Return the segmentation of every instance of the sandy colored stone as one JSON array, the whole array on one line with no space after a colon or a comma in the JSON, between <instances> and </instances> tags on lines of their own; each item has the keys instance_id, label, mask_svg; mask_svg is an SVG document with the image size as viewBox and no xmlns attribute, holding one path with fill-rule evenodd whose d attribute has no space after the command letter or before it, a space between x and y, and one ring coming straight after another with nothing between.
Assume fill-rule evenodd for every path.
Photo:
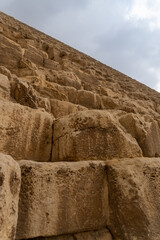
<instances>
[{"instance_id":1,"label":"sandy colored stone","mask_svg":"<svg viewBox=\"0 0 160 240\"><path fill-rule=\"evenodd\" d=\"M0 73L0 99L8 99L9 101L10 97L10 83L8 77Z\"/></svg>"},{"instance_id":2,"label":"sandy colored stone","mask_svg":"<svg viewBox=\"0 0 160 240\"><path fill-rule=\"evenodd\" d=\"M127 156L131 158L143 155L149 157L160 157L160 94L146 86L76 50L0 12L0 97L8 101L8 104L0 102L0 151L10 154L17 159L27 159L41 161L46 161L51 160L51 153L53 161L58 161L97 160L110 160L115 157L125 159ZM142 171L141 167L137 167L136 174L138 183L133 192L137 192L149 202L138 196L137 205L132 212L133 204L126 208L127 205L125 201L132 195L132 188L126 198L120 198L119 194L121 187L113 187L111 194L116 201L115 207L120 206L122 210L113 214L113 218L120 216L119 220L112 219L112 224L114 223L117 227L116 234L123 240L128 237L129 240L133 240L134 236L138 235L138 240L147 239L147 230L151 240L160 240L156 228L152 227L154 222L159 222L157 215L159 210L158 199L159 195L155 198L155 192L150 190L152 184L146 186L146 192L142 194L138 186L145 182L150 182L139 177ZM54 125L54 129L52 129L52 116L43 111L45 110L50 112L57 118L76 112L75 114L57 120ZM84 111L80 113L83 107L91 109L103 109L108 111ZM54 139L53 155L51 150L53 130L54 130ZM128 187L131 176L127 175L127 186L122 187L123 190ZM26 105L32 108L44 108L42 110L35 110L25 107L19 105ZM15 84L14 80L13 73L21 81ZM12 83L12 99L9 98L11 81ZM37 217L32 225L37 227ZM17 101L19 104L14 104L9 101ZM150 166L148 176L153 170ZM130 234L130 229L134 230L134 234ZM146 212L153 209L153 214ZM144 223L147 217L149 224ZM156 183L155 190L160 186ZM127 217L130 212L133 217ZM152 202L152 206L145 207ZM137 223L138 219L142 219L142 221ZM154 205L158 212L155 213ZM39 199L35 204L39 205ZM124 212L125 218L121 217ZM113 226L113 232L116 230ZM119 226L116 221L120 222ZM61 196L65 196L64 192Z\"/></svg>"},{"instance_id":3,"label":"sandy colored stone","mask_svg":"<svg viewBox=\"0 0 160 240\"><path fill-rule=\"evenodd\" d=\"M39 237L35 239L35 238L31 240L112 240L112 236L111 235L107 229L103 229L103 230L94 231L86 232L79 233L71 235L66 235L51 237Z\"/></svg>"},{"instance_id":4,"label":"sandy colored stone","mask_svg":"<svg viewBox=\"0 0 160 240\"><path fill-rule=\"evenodd\" d=\"M51 99L51 111L54 117L57 118L63 117L70 114L75 113L79 111L87 110L88 109L82 106L73 104L69 102L56 100L57 99Z\"/></svg>"},{"instance_id":5,"label":"sandy colored stone","mask_svg":"<svg viewBox=\"0 0 160 240\"><path fill-rule=\"evenodd\" d=\"M19 194L21 178L20 173L20 168L18 164L14 161L12 157L4 154L0 153L0 239L3 240L14 240L15 238L16 232L16 228L18 216L18 208Z\"/></svg>"},{"instance_id":6,"label":"sandy colored stone","mask_svg":"<svg viewBox=\"0 0 160 240\"><path fill-rule=\"evenodd\" d=\"M24 57L24 58L28 59L32 62L37 64L38 65L43 66L43 57L44 57L42 52L37 50L36 48L30 45L27 46L29 47L25 50Z\"/></svg>"},{"instance_id":7,"label":"sandy colored stone","mask_svg":"<svg viewBox=\"0 0 160 240\"><path fill-rule=\"evenodd\" d=\"M101 104L99 96L95 94L90 91L83 90L79 90L77 93L78 104L86 107L90 109L100 109Z\"/></svg>"},{"instance_id":8,"label":"sandy colored stone","mask_svg":"<svg viewBox=\"0 0 160 240\"><path fill-rule=\"evenodd\" d=\"M48 113L38 110L33 110L33 109L16 104L5 102L0 101L0 151L6 154L8 154L15 158L16 160L21 159L30 159L38 161L48 161L50 158L52 139L52 117Z\"/></svg>"},{"instance_id":9,"label":"sandy colored stone","mask_svg":"<svg viewBox=\"0 0 160 240\"><path fill-rule=\"evenodd\" d=\"M112 236L111 235L107 229L104 229L102 230L90 232L86 232L75 234L75 239L78 240L112 240Z\"/></svg>"},{"instance_id":10,"label":"sandy colored stone","mask_svg":"<svg viewBox=\"0 0 160 240\"><path fill-rule=\"evenodd\" d=\"M160 156L160 131L159 127L158 122L154 120L149 116L148 117L146 116L143 117L138 114L128 113L130 114L126 114L119 119L120 123L126 128L127 132L129 132L137 141L143 152L143 155L146 157L156 157Z\"/></svg>"},{"instance_id":11,"label":"sandy colored stone","mask_svg":"<svg viewBox=\"0 0 160 240\"><path fill-rule=\"evenodd\" d=\"M37 93L31 85L31 84L24 80L21 80L15 76L14 75L13 80L11 83L11 94L12 98L16 100L16 102L22 104L20 105L28 106L34 109L40 108L44 108L47 112L51 112L51 108L49 99L48 98L44 98L38 95Z\"/></svg>"},{"instance_id":12,"label":"sandy colored stone","mask_svg":"<svg viewBox=\"0 0 160 240\"><path fill-rule=\"evenodd\" d=\"M138 159L126 160L121 161L115 160L108 162L107 167L108 190L109 202L109 218L108 225L111 232L115 240L159 240L160 238L160 203L160 158L136 158Z\"/></svg>"},{"instance_id":13,"label":"sandy colored stone","mask_svg":"<svg viewBox=\"0 0 160 240\"><path fill-rule=\"evenodd\" d=\"M91 160L89 159L98 160L104 160L119 157L117 158L142 156L142 152L135 139L129 134L125 133L121 127L111 113L107 111L88 110L86 111L82 111L57 120L54 123L54 136L53 141L54 143L52 153L52 161L72 161Z\"/></svg>"},{"instance_id":14,"label":"sandy colored stone","mask_svg":"<svg viewBox=\"0 0 160 240\"><path fill-rule=\"evenodd\" d=\"M22 160L20 163L22 174L22 181L19 205L19 216L17 232L17 239L40 237L44 237L71 233L99 229L106 226L107 212L107 189L105 167L104 162L97 162L63 163L40 163Z\"/></svg>"},{"instance_id":15,"label":"sandy colored stone","mask_svg":"<svg viewBox=\"0 0 160 240\"><path fill-rule=\"evenodd\" d=\"M47 237L43 237L33 238L29 240L75 240L73 236L74 235L61 235L61 236Z\"/></svg>"},{"instance_id":16,"label":"sandy colored stone","mask_svg":"<svg viewBox=\"0 0 160 240\"><path fill-rule=\"evenodd\" d=\"M2 35L0 35L0 65L3 65L8 68L13 70L14 72L14 68L17 68L18 66L18 64L22 56L21 49L18 45L9 39Z\"/></svg>"}]
</instances>

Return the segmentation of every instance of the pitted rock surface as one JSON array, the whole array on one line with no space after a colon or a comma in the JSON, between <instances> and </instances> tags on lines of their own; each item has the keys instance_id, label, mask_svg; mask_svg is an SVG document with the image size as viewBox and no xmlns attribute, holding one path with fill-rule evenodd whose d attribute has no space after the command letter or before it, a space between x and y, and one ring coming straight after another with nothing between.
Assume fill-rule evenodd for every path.
<instances>
[{"instance_id":1,"label":"pitted rock surface","mask_svg":"<svg viewBox=\"0 0 160 240\"><path fill-rule=\"evenodd\" d=\"M13 158L7 155L0 153L0 239L5 240L15 240L17 222L18 216L18 205L19 197L20 185L21 181L20 168L18 164Z\"/></svg>"}]
</instances>

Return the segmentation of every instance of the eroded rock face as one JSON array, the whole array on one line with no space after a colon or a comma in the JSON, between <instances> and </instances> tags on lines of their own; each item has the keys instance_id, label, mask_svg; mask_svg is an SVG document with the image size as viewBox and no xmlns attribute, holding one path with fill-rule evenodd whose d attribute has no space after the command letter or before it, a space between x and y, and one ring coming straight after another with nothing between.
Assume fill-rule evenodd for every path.
<instances>
[{"instance_id":1,"label":"eroded rock face","mask_svg":"<svg viewBox=\"0 0 160 240\"><path fill-rule=\"evenodd\" d=\"M20 197L20 206L17 238L26 238L43 236L43 239L68 240L110 240L111 236L107 231L99 231L108 224L116 240L159 240L159 185L160 128L160 94L155 91L119 72L26 25L0 12L0 151L11 155L17 160L25 159L37 161L52 162L43 164L22 161L21 165L22 171L22 187ZM0 226L2 234L8 234L1 240L14 238L15 228L11 231L9 222L4 232L4 225ZM3 167L0 171L0 189L8 189L6 184L3 188L3 170L5 165L6 179L9 177L8 172L9 165L3 163ZM85 159L90 162L68 163L53 163L57 161L84 161ZM3 215L9 205L6 205L0 212L6 223L7 214ZM141 156L148 157L157 157L157 159L133 159ZM107 186L109 186L109 206L110 214L108 217L108 200ZM104 160L104 163L91 163L90 160ZM105 163L108 167L108 173L105 172ZM99 230L92 232L82 232L87 230ZM71 235L52 236L66 233ZM112 160L119 157L122 161ZM0 198L0 204L3 200L8 198ZM7 190L4 194L12 194ZM18 198L17 194L13 202ZM131 160L124 160L131 157ZM16 216L14 225L16 226Z\"/></svg>"},{"instance_id":2,"label":"eroded rock face","mask_svg":"<svg viewBox=\"0 0 160 240\"><path fill-rule=\"evenodd\" d=\"M84 232L70 235L66 235L51 237L39 237L35 239L36 238L32 239L29 240L112 240L112 236L111 235L107 229L101 229L103 230L94 231Z\"/></svg>"},{"instance_id":3,"label":"eroded rock face","mask_svg":"<svg viewBox=\"0 0 160 240\"><path fill-rule=\"evenodd\" d=\"M142 156L141 150L135 139L125 132L123 130L114 117L111 112L103 111L92 110L79 112L60 119L56 120L54 124L53 149L52 154L53 152L52 159L54 161L72 161L91 160L89 159L98 160L103 160L115 158L124 158L125 156L130 157Z\"/></svg>"},{"instance_id":4,"label":"eroded rock face","mask_svg":"<svg viewBox=\"0 0 160 240\"><path fill-rule=\"evenodd\" d=\"M10 83L8 77L3 74L0 73L0 99L9 100L10 98Z\"/></svg>"},{"instance_id":5,"label":"eroded rock face","mask_svg":"<svg viewBox=\"0 0 160 240\"><path fill-rule=\"evenodd\" d=\"M112 240L112 236L111 235L107 229L104 229L102 230L95 231L85 232L75 234L62 236L50 237L41 237L34 239L31 240Z\"/></svg>"},{"instance_id":6,"label":"eroded rock face","mask_svg":"<svg viewBox=\"0 0 160 240\"><path fill-rule=\"evenodd\" d=\"M160 159L139 158L137 159L118 161L119 160L110 161L107 165L108 192L109 200L109 220L108 225L113 235L116 240L136 240L134 239L143 240L156 240L160 239L160 220L160 175Z\"/></svg>"},{"instance_id":7,"label":"eroded rock face","mask_svg":"<svg viewBox=\"0 0 160 240\"><path fill-rule=\"evenodd\" d=\"M16 229L18 214L18 208L19 194L21 178L19 165L13 159L13 158L7 155L0 153L0 239L5 240L14 240L15 238L16 233Z\"/></svg>"},{"instance_id":8,"label":"eroded rock face","mask_svg":"<svg viewBox=\"0 0 160 240\"><path fill-rule=\"evenodd\" d=\"M48 113L37 110L33 110L29 108L16 104L5 102L0 101L0 151L13 157L17 160L22 159L31 159L39 161L49 161L50 157L51 150L52 136L52 123L53 119Z\"/></svg>"},{"instance_id":9,"label":"eroded rock face","mask_svg":"<svg viewBox=\"0 0 160 240\"><path fill-rule=\"evenodd\" d=\"M107 187L105 170L105 166L103 162L94 162L68 163L38 163L30 161L20 161L20 165L22 173L22 181L19 205L19 213L17 233L17 239L32 238L42 236L51 236L84 231L100 229L106 226L107 214Z\"/></svg>"},{"instance_id":10,"label":"eroded rock face","mask_svg":"<svg viewBox=\"0 0 160 240\"><path fill-rule=\"evenodd\" d=\"M120 123L124 126L128 133L130 133L137 141L142 150L144 156L147 157L156 157L160 156L160 133L158 121L154 120L151 116L141 116L138 114L128 113L130 114L125 114L119 118Z\"/></svg>"},{"instance_id":11,"label":"eroded rock face","mask_svg":"<svg viewBox=\"0 0 160 240\"><path fill-rule=\"evenodd\" d=\"M91 232L87 232L76 234L75 235L75 239L78 240L85 240L83 239L88 240L112 240L112 237L110 233L107 229L102 229L104 230Z\"/></svg>"}]
</instances>

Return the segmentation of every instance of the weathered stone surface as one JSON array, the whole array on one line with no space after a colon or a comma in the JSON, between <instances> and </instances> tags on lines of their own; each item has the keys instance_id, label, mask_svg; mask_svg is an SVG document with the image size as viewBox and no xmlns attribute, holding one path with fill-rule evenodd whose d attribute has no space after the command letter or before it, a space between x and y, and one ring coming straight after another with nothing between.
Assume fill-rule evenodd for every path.
<instances>
[{"instance_id":1,"label":"weathered stone surface","mask_svg":"<svg viewBox=\"0 0 160 240\"><path fill-rule=\"evenodd\" d=\"M75 239L78 240L112 240L112 236L111 235L107 229L104 229L100 231L88 232L81 233L75 234Z\"/></svg>"},{"instance_id":2,"label":"weathered stone surface","mask_svg":"<svg viewBox=\"0 0 160 240\"><path fill-rule=\"evenodd\" d=\"M40 161L48 161L50 158L52 139L52 117L48 113L22 106L18 104L14 104L10 102L4 102L0 101L0 151L6 154L8 154L15 158L16 160L21 159L30 159Z\"/></svg>"},{"instance_id":3,"label":"weathered stone surface","mask_svg":"<svg viewBox=\"0 0 160 240\"><path fill-rule=\"evenodd\" d=\"M0 103L0 151L10 154L17 159L30 159L40 161L46 161L50 160L57 161L103 160L115 158L137 157L142 155L149 157L160 157L160 94L144 85L109 67L30 27L0 12L0 99L9 103ZM111 197L117 198L116 206L121 203L122 207L114 215L122 221L111 218L111 222L117 226L117 221L119 221L119 226L111 229L122 239L133 240L134 236L139 235L138 240L145 239L149 231L150 240L160 239L157 230L153 226L159 210L158 201L154 192L150 193L151 185L146 185L146 192L141 195L141 183L150 181L139 177L141 173L141 167L137 167L136 174L137 180L134 192L138 191L137 207L140 212L136 213L136 207L132 210L133 205L128 206L123 203L132 195L132 189L124 199L118 195L122 187L123 192L126 187L121 186L115 191L111 192ZM57 118L70 114L74 114L57 120L52 130L52 117L44 111L49 112ZM108 111L85 111L86 108L91 109L102 109ZM155 213L155 205L158 210L154 215L148 212L150 208ZM38 214L32 225L38 227L35 223L39 222ZM51 147L53 133L54 146L52 155ZM14 104L10 101L28 106L29 108ZM149 223L145 225L144 214L148 214L146 218ZM152 174L152 168L149 167L148 174ZM149 203L144 202L142 207L143 196ZM133 235L129 233L133 225ZM132 176L127 175L128 183ZM69 197L65 192L60 195ZM128 217L131 211L133 218ZM144 228L143 235L139 230ZM12 97L10 99L10 83ZM138 219L142 219L141 223L137 223ZM158 182L154 189L159 187ZM38 207L39 200L35 203ZM124 212L125 218L121 217ZM152 202L152 206L147 207ZM61 197L60 202L63 205ZM42 191L40 196L44 194Z\"/></svg>"},{"instance_id":4,"label":"weathered stone surface","mask_svg":"<svg viewBox=\"0 0 160 240\"><path fill-rule=\"evenodd\" d=\"M143 152L143 155L146 157L156 157L160 156L160 129L157 121L152 119L150 116L141 116L138 114L128 113L130 114L126 114L119 119L120 123L126 128L127 132L129 132L137 141Z\"/></svg>"},{"instance_id":5,"label":"weathered stone surface","mask_svg":"<svg viewBox=\"0 0 160 240\"><path fill-rule=\"evenodd\" d=\"M66 235L51 237L40 237L32 239L29 240L112 240L112 236L111 235L107 229L103 229L103 230L96 231L84 232L71 235Z\"/></svg>"},{"instance_id":6,"label":"weathered stone surface","mask_svg":"<svg viewBox=\"0 0 160 240\"><path fill-rule=\"evenodd\" d=\"M37 93L34 89L29 83L14 76L13 79L13 81L11 83L11 94L12 98L16 100L16 102L21 104L22 105L28 106L35 109L40 108L44 108L47 112L51 112L51 109L50 102L48 98L44 98L40 96L39 97Z\"/></svg>"},{"instance_id":7,"label":"weathered stone surface","mask_svg":"<svg viewBox=\"0 0 160 240\"><path fill-rule=\"evenodd\" d=\"M0 239L3 240L14 240L15 238L17 221L18 217L18 208L19 194L21 178L20 173L20 168L18 164L14 161L12 157L4 154L0 153Z\"/></svg>"},{"instance_id":8,"label":"weathered stone surface","mask_svg":"<svg viewBox=\"0 0 160 240\"><path fill-rule=\"evenodd\" d=\"M142 152L135 139L129 134L127 135L110 112L106 111L88 110L90 111L84 111L73 114L55 121L54 126L53 152L52 159L54 161L70 161L91 160L89 159L98 160L104 160L119 157L117 158L142 156Z\"/></svg>"},{"instance_id":9,"label":"weathered stone surface","mask_svg":"<svg viewBox=\"0 0 160 240\"><path fill-rule=\"evenodd\" d=\"M22 181L19 205L19 216L17 234L17 239L30 238L42 236L51 236L77 232L91 230L99 229L106 226L107 212L107 188L105 166L103 162L97 162L63 163L40 163L22 160L20 163L22 174Z\"/></svg>"},{"instance_id":10,"label":"weathered stone surface","mask_svg":"<svg viewBox=\"0 0 160 240\"><path fill-rule=\"evenodd\" d=\"M0 65L4 65L4 66L8 67L14 71L13 69L18 67L18 64L22 56L21 47L20 49L19 45L7 38L1 34L0 35Z\"/></svg>"},{"instance_id":11,"label":"weathered stone surface","mask_svg":"<svg viewBox=\"0 0 160 240\"><path fill-rule=\"evenodd\" d=\"M82 106L73 104L69 102L56 100L57 99L51 99L51 111L54 117L57 118L62 117L68 115L72 113L75 113L79 111L87 110L87 108L83 107Z\"/></svg>"},{"instance_id":12,"label":"weathered stone surface","mask_svg":"<svg viewBox=\"0 0 160 240\"><path fill-rule=\"evenodd\" d=\"M159 240L160 238L160 194L160 158L150 158L138 158L136 159L119 161L115 160L108 162L107 167L108 190L109 202L109 218L108 225L113 235L114 239L119 240Z\"/></svg>"},{"instance_id":13,"label":"weathered stone surface","mask_svg":"<svg viewBox=\"0 0 160 240\"><path fill-rule=\"evenodd\" d=\"M74 236L72 235L63 235L59 236L47 237L41 237L29 239L27 240L75 240Z\"/></svg>"},{"instance_id":14,"label":"weathered stone surface","mask_svg":"<svg viewBox=\"0 0 160 240\"><path fill-rule=\"evenodd\" d=\"M8 99L9 101L10 97L10 83L8 77L0 73L0 99Z\"/></svg>"}]
</instances>

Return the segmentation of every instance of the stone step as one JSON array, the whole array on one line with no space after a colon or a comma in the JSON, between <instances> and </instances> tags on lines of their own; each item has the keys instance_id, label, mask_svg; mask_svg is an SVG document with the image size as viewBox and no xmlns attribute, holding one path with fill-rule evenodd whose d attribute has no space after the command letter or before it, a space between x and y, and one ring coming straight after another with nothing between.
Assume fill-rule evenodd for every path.
<instances>
[{"instance_id":1,"label":"stone step","mask_svg":"<svg viewBox=\"0 0 160 240\"><path fill-rule=\"evenodd\" d=\"M71 161L96 160L103 160L115 158L138 157L142 157L142 152L136 140L131 135L126 133L125 129L119 123L113 113L109 111L97 110L86 110L58 119L54 123L54 129L52 159L54 161Z\"/></svg>"},{"instance_id":2,"label":"stone step","mask_svg":"<svg viewBox=\"0 0 160 240\"><path fill-rule=\"evenodd\" d=\"M31 108L9 102L0 101L0 151L4 153L12 156L15 160L24 159L32 159L36 161L49 161L51 152L52 138L52 131L53 119L51 115L45 112L38 109L38 110L31 109Z\"/></svg>"},{"instance_id":3,"label":"stone step","mask_svg":"<svg viewBox=\"0 0 160 240\"><path fill-rule=\"evenodd\" d=\"M160 158L132 158L125 159L102 161L63 162L53 163L42 163L25 160L19 161L22 176L22 180L19 204L19 215L17 231L17 239L55 236L101 229L107 226L116 240L130 240L134 239L143 240L155 240L160 239L160 221Z\"/></svg>"},{"instance_id":4,"label":"stone step","mask_svg":"<svg viewBox=\"0 0 160 240\"><path fill-rule=\"evenodd\" d=\"M29 239L30 240L112 240L112 237L110 233L107 229L101 229L103 230L93 231L85 232L73 234L67 235L56 236L50 237L41 237Z\"/></svg>"},{"instance_id":5,"label":"stone step","mask_svg":"<svg viewBox=\"0 0 160 240\"><path fill-rule=\"evenodd\" d=\"M17 232L17 239L29 238L33 238L41 236L50 236L73 233L91 230L100 229L107 226L107 209L108 205L107 200L107 182L105 168L105 164L102 162L95 162L91 161L78 163L79 162L71 163L41 163L23 160L19 162L21 168L22 180L19 204L19 214Z\"/></svg>"},{"instance_id":6,"label":"stone step","mask_svg":"<svg viewBox=\"0 0 160 240\"><path fill-rule=\"evenodd\" d=\"M18 217L18 205L20 186L21 178L19 165L14 161L12 157L4 154L0 153L0 239L2 240L6 240L15 239L17 221Z\"/></svg>"}]
</instances>

